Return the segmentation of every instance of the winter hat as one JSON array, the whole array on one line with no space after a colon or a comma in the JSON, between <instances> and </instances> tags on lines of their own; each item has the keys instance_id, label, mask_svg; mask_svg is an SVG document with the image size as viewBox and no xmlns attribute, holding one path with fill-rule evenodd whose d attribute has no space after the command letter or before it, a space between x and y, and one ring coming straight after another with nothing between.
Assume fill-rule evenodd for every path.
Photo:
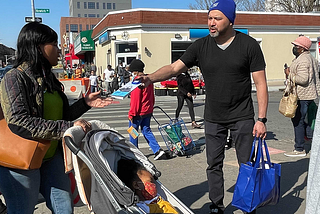
<instances>
[{"instance_id":1,"label":"winter hat","mask_svg":"<svg viewBox=\"0 0 320 214\"><path fill-rule=\"evenodd\" d=\"M131 72L137 71L139 72L143 72L144 70L145 65L142 61L138 59L134 59L130 64L129 69Z\"/></svg>"},{"instance_id":2,"label":"winter hat","mask_svg":"<svg viewBox=\"0 0 320 214\"><path fill-rule=\"evenodd\" d=\"M312 43L310 39L304 36L300 36L292 42L292 44L302 47L307 50L309 50L311 46Z\"/></svg>"},{"instance_id":3,"label":"winter hat","mask_svg":"<svg viewBox=\"0 0 320 214\"><path fill-rule=\"evenodd\" d=\"M236 5L234 1L235 0L215 0L211 6L210 7L208 13L213 10L218 10L222 12L229 20L233 25L236 15Z\"/></svg>"}]
</instances>

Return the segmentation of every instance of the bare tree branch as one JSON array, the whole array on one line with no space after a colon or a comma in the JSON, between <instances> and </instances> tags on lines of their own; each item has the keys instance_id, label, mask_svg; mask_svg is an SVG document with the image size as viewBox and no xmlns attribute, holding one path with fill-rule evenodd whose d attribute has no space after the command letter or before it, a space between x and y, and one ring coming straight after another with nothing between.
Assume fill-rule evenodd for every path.
<instances>
[{"instance_id":1,"label":"bare tree branch","mask_svg":"<svg viewBox=\"0 0 320 214\"><path fill-rule=\"evenodd\" d=\"M276 12L279 11L285 12L289 12L306 13L315 11L319 11L319 0L267 0L267 4L266 11Z\"/></svg>"},{"instance_id":2,"label":"bare tree branch","mask_svg":"<svg viewBox=\"0 0 320 214\"><path fill-rule=\"evenodd\" d=\"M265 9L265 5L264 1L266 0L235 0L235 2L237 6L237 10L248 11L264 11ZM191 9L198 10L208 10L210 6L214 1L215 0L195 0L196 3L194 4L189 4L189 8Z\"/></svg>"},{"instance_id":3,"label":"bare tree branch","mask_svg":"<svg viewBox=\"0 0 320 214\"><path fill-rule=\"evenodd\" d=\"M237 6L237 11L258 11L281 12L289 12L306 13L316 11L320 11L320 0L234 0ZM188 4L190 9L203 10L208 10L210 6L215 0L195 0L196 3L192 4Z\"/></svg>"},{"instance_id":4,"label":"bare tree branch","mask_svg":"<svg viewBox=\"0 0 320 214\"><path fill-rule=\"evenodd\" d=\"M194 4L189 4L189 8L195 10L209 10L210 5L211 5L214 0L194 0L197 2Z\"/></svg>"}]
</instances>

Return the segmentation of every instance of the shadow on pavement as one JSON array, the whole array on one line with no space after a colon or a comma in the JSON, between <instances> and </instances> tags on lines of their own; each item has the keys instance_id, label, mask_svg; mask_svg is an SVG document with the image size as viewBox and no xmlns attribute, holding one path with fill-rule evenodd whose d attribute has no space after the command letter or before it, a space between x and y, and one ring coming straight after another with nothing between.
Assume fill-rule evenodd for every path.
<instances>
[{"instance_id":1,"label":"shadow on pavement","mask_svg":"<svg viewBox=\"0 0 320 214\"><path fill-rule=\"evenodd\" d=\"M201 198L208 192L208 185L207 181L205 182L203 182L196 185L188 186L179 190L173 193L188 207L191 207L192 204L196 202ZM191 210L196 214L200 214L207 213L209 212L209 207L210 203L206 203L199 209L195 209Z\"/></svg>"},{"instance_id":2,"label":"shadow on pavement","mask_svg":"<svg viewBox=\"0 0 320 214\"><path fill-rule=\"evenodd\" d=\"M307 185L307 177L306 175L302 182L298 180L302 175L308 171L309 162L309 158L305 158L292 162L287 162L281 163L281 182L280 186L281 190L281 197L277 205L273 205L262 207L258 209L257 214L268 214L272 213L277 214L291 214L296 213L304 199L305 196L300 197L300 193ZM226 213L232 213L237 209L230 204L226 208ZM229 192L234 192L234 186L226 190ZM298 186L297 184L299 182Z\"/></svg>"},{"instance_id":3,"label":"shadow on pavement","mask_svg":"<svg viewBox=\"0 0 320 214\"><path fill-rule=\"evenodd\" d=\"M267 130L267 135L265 139L266 140L279 140L276 138L276 134L274 132L268 131Z\"/></svg>"}]
</instances>

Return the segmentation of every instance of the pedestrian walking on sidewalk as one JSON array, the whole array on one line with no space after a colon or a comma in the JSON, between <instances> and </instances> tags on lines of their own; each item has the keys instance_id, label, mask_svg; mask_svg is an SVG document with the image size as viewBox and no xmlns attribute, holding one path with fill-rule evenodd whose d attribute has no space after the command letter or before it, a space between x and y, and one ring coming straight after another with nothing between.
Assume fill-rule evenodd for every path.
<instances>
[{"instance_id":1,"label":"pedestrian walking on sidewalk","mask_svg":"<svg viewBox=\"0 0 320 214\"><path fill-rule=\"evenodd\" d=\"M109 94L113 93L114 89L113 88L113 79L115 78L115 74L114 70L113 70L111 65L108 65L106 69L104 71L103 75L103 79L105 82L107 93L108 94Z\"/></svg>"},{"instance_id":2,"label":"pedestrian walking on sidewalk","mask_svg":"<svg viewBox=\"0 0 320 214\"><path fill-rule=\"evenodd\" d=\"M284 153L285 156L292 157L301 157L306 156L305 147L304 149L305 141L307 123L306 125L305 120L310 104L318 97L319 87L319 77L318 62L312 55L309 50L312 43L310 39L304 36L300 36L292 42L293 46L292 51L296 58L295 58L290 66L284 70L287 80L290 81L295 82L296 86L297 93L298 99L296 112L295 117L291 119L294 128L295 140L294 149L292 152L288 152Z\"/></svg>"},{"instance_id":3,"label":"pedestrian walking on sidewalk","mask_svg":"<svg viewBox=\"0 0 320 214\"><path fill-rule=\"evenodd\" d=\"M193 101L193 97L195 97L196 96L194 86L189 73L187 71L178 75L176 79L177 80L178 88L177 94L178 104L176 111L175 117L178 118L184 103L184 99L187 102L189 113L192 123L192 127L195 128L200 128L201 126L196 123L195 118L194 108Z\"/></svg>"},{"instance_id":4,"label":"pedestrian walking on sidewalk","mask_svg":"<svg viewBox=\"0 0 320 214\"><path fill-rule=\"evenodd\" d=\"M145 87L154 82L163 81L176 76L194 66L199 66L204 78L206 89L205 111L204 116L206 149L208 166L207 169L207 175L209 187L209 197L211 201L210 210L210 214L223 214L225 209L223 201L224 196L223 162L225 154L225 143L227 139L228 129L235 144L236 154L238 159L238 163L246 163L249 159L254 135L265 138L266 134L266 117L268 101L268 95L265 70L266 65L263 54L259 45L255 39L247 35L233 29L234 22L236 14L236 6L234 0L216 0L210 7L208 14L208 21L209 35L196 41L190 45L180 59L169 65L164 66L155 72L142 77L141 80L145 85ZM254 112L253 103L251 95L251 74L257 90L258 110L258 121L254 122Z\"/></svg>"},{"instance_id":5,"label":"pedestrian walking on sidewalk","mask_svg":"<svg viewBox=\"0 0 320 214\"><path fill-rule=\"evenodd\" d=\"M124 62L120 61L118 66L117 66L115 70L118 75L120 79L119 87L120 87L125 84L124 79L124 70L125 68L123 67L123 63Z\"/></svg>"},{"instance_id":6,"label":"pedestrian walking on sidewalk","mask_svg":"<svg viewBox=\"0 0 320 214\"><path fill-rule=\"evenodd\" d=\"M23 27L19 34L17 44L17 58L13 67L4 77L1 82L0 89L0 101L4 116L12 133L17 135L23 138L37 141L42 140L46 140L50 141L50 146L45 155L41 167L38 169L26 170L16 169L0 166L0 190L4 197L7 207L7 213L17 213L32 214L37 203L39 191L45 199L47 207L54 213L68 214L73 213L73 202L71 192L70 180L65 171L61 142L63 135L67 129L73 126L81 126L85 133L91 130L91 124L83 119L77 120L80 116L92 107L103 107L111 104L112 99L101 99L99 92L89 94L85 97L80 99L69 107L67 96L63 92L63 84L57 80L52 70L52 66L57 65L60 52L58 45L58 36L56 32L46 25L35 22L30 22ZM13 144L17 142L6 142Z\"/></svg>"},{"instance_id":7,"label":"pedestrian walking on sidewalk","mask_svg":"<svg viewBox=\"0 0 320 214\"><path fill-rule=\"evenodd\" d=\"M91 74L89 78L90 81L91 93L98 91L97 89L98 87L98 75L97 77L94 71L91 71Z\"/></svg>"},{"instance_id":8,"label":"pedestrian walking on sidewalk","mask_svg":"<svg viewBox=\"0 0 320 214\"><path fill-rule=\"evenodd\" d=\"M146 88L142 89L138 88L134 89L131 93L130 109L128 114L129 122L129 127L133 126L137 131L140 127L144 137L154 154L155 155L154 160L157 160L162 157L165 153L161 148L158 143L152 132L150 126L150 122L153 111L155 101L153 84L149 84ZM144 71L145 64L141 60L135 59L131 62L129 69L132 72L138 77L145 76ZM138 148L138 138L133 138L130 134L130 142Z\"/></svg>"}]
</instances>

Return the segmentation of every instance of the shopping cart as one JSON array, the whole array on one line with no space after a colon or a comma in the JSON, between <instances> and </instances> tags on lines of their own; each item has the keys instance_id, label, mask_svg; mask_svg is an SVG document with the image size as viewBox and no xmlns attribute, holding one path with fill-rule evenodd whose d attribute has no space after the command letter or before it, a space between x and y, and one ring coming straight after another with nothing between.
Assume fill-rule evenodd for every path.
<instances>
[{"instance_id":1,"label":"shopping cart","mask_svg":"<svg viewBox=\"0 0 320 214\"><path fill-rule=\"evenodd\" d=\"M169 151L170 151L177 155L183 155L188 151L195 149L195 144L182 118L179 118L173 119L160 107L155 105L154 109L158 109L164 113L169 120L169 122L164 124L160 124L160 122L156 119L154 115L153 114L153 118L158 125L158 129Z\"/></svg>"}]
</instances>

